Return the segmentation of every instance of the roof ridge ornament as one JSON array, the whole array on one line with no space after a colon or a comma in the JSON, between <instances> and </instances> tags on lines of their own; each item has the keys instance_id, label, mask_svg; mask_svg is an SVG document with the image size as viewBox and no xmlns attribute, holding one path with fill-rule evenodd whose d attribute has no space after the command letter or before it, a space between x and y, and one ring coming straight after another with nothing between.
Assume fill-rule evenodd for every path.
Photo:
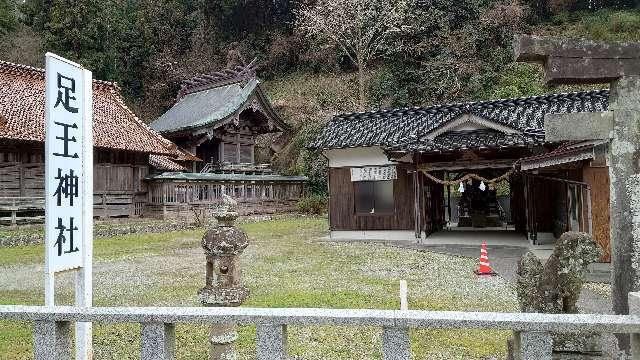
<instances>
[{"instance_id":1,"label":"roof ridge ornament","mask_svg":"<svg viewBox=\"0 0 640 360\"><path fill-rule=\"evenodd\" d=\"M186 80L182 81L181 87L178 93L176 100L177 101L188 94L194 93L239 82L247 82L252 78L256 77L256 67L257 58L254 58L250 63L244 66L237 66L206 74L198 75Z\"/></svg>"}]
</instances>

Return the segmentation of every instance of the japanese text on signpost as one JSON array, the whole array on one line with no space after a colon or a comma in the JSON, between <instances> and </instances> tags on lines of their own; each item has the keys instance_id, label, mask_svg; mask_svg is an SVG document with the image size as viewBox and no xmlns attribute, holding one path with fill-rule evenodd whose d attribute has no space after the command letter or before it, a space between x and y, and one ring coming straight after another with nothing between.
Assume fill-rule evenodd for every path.
<instances>
[{"instance_id":1,"label":"japanese text on signpost","mask_svg":"<svg viewBox=\"0 0 640 360\"><path fill-rule=\"evenodd\" d=\"M46 182L46 226L48 271L55 272L82 267L82 248L83 244L82 227L83 218L82 214L83 206L82 200L84 168L81 154L83 153L83 116L85 111L82 99L85 83L83 69L54 57L47 57L47 95Z\"/></svg>"}]
</instances>

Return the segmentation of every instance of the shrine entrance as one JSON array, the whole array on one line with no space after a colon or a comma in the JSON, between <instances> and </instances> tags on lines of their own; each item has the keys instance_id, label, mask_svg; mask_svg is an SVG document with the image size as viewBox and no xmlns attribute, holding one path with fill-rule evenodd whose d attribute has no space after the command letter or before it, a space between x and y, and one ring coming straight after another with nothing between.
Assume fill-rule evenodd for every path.
<instances>
[{"instance_id":1,"label":"shrine entrance","mask_svg":"<svg viewBox=\"0 0 640 360\"><path fill-rule=\"evenodd\" d=\"M452 199L449 195L447 205L446 203L449 227L468 228L501 228L508 226L508 222L510 218L509 207L499 201L498 196L498 191L495 187L489 188L484 182L476 180L470 180L466 186L458 187L456 196ZM505 197L503 193L500 198L509 198L508 192Z\"/></svg>"},{"instance_id":2,"label":"shrine entrance","mask_svg":"<svg viewBox=\"0 0 640 360\"><path fill-rule=\"evenodd\" d=\"M502 166L498 168L470 169L456 168L432 172L426 167L419 171L423 190L421 196L427 200L423 204L422 210L425 218L440 220L440 226L433 226L429 229L423 227L424 233L428 236L436 231L491 230L496 231L515 230L514 217L512 213L513 203L511 186L510 181L513 173L510 167ZM523 192L516 190L516 195ZM521 205L516 203L517 208Z\"/></svg>"}]
</instances>

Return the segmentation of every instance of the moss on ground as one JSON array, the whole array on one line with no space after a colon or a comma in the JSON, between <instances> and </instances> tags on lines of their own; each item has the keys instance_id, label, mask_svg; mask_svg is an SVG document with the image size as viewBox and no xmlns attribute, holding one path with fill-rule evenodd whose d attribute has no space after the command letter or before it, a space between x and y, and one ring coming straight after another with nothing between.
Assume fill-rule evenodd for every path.
<instances>
[{"instance_id":1,"label":"moss on ground","mask_svg":"<svg viewBox=\"0 0 640 360\"><path fill-rule=\"evenodd\" d=\"M244 306L259 307L316 307L398 309L398 281L405 278L409 284L409 302L412 309L488 311L516 311L517 304L514 292L507 282L498 277L478 279L472 272L476 264L474 259L368 244L340 244L318 241L326 234L327 224L325 219L306 217L269 221L241 225L250 235L251 243L243 255L244 279L252 294ZM96 306L199 306L195 292L204 284L204 258L199 243L203 230L160 234L129 235L96 240L94 292ZM298 359L380 359L381 329L364 327L294 327L289 332L290 354ZM504 357L506 339L510 333L502 331L449 330L412 330L412 352L416 359L480 359ZM43 299L41 266L42 246L21 247L21 256L0 269L6 276L0 279L0 304L41 304ZM139 357L139 327L135 324L107 325L95 324L95 359L135 359ZM0 359L27 359L31 357L31 326L27 324L0 322ZM203 359L206 355L207 327L181 324L177 328L178 359ZM239 329L238 349L241 359L255 358L255 327L245 326ZM72 278L63 276L57 285L62 295L61 303L72 301ZM0 249L0 259L10 259L13 249Z\"/></svg>"}]
</instances>

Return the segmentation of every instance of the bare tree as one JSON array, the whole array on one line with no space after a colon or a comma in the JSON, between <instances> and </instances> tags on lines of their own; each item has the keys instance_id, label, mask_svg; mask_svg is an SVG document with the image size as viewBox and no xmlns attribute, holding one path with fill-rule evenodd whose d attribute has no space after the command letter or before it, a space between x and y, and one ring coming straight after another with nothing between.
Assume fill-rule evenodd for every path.
<instances>
[{"instance_id":1,"label":"bare tree","mask_svg":"<svg viewBox=\"0 0 640 360\"><path fill-rule=\"evenodd\" d=\"M394 38L394 34L398 33L405 20L409 5L407 0L318 0L311 4L305 3L301 4L296 12L296 27L307 35L324 44L334 44L340 47L357 67L358 71L360 108L364 109L366 105L365 84L365 72L368 66L374 59L387 53Z\"/></svg>"}]
</instances>

